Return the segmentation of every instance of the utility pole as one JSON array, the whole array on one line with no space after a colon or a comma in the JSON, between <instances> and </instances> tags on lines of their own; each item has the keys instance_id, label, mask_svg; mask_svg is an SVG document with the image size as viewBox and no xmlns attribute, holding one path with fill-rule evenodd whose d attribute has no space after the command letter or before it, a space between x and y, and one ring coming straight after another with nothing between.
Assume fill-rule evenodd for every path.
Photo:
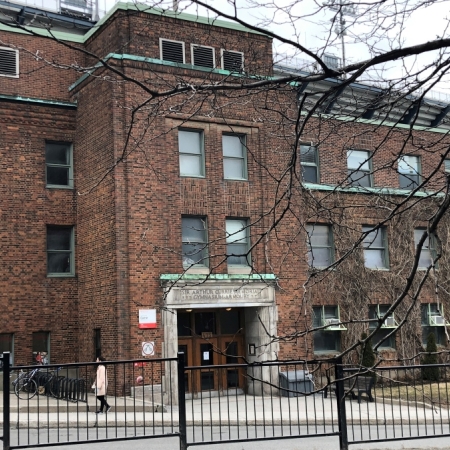
<instances>
[{"instance_id":1,"label":"utility pole","mask_svg":"<svg viewBox=\"0 0 450 450\"><path fill-rule=\"evenodd\" d=\"M344 68L346 64L345 49L345 42L344 37L346 34L346 29L347 31L345 16L357 17L357 10L354 4L344 4L342 0L331 0L323 5L327 7L333 11L338 12L338 20L335 26L334 30L341 39L342 55L342 64ZM342 77L345 78L345 73ZM335 22L335 19L332 20Z\"/></svg>"}]
</instances>

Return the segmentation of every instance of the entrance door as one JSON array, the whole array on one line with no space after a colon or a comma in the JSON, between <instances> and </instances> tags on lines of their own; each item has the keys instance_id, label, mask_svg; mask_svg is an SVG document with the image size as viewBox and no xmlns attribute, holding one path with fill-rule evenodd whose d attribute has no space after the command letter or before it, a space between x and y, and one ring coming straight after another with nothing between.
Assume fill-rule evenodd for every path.
<instances>
[{"instance_id":1,"label":"entrance door","mask_svg":"<svg viewBox=\"0 0 450 450\"><path fill-rule=\"evenodd\" d=\"M217 309L212 310L178 311L178 333L179 351L185 352L186 366L194 366L198 369L188 370L185 375L185 382L186 392L196 393L202 391L220 391L232 388L244 388L244 370L225 366L231 364L237 364L242 361L238 356L244 356L244 330L242 326L243 320L243 310L235 309ZM219 368L207 367L214 365L224 365L225 367Z\"/></svg>"}]
</instances>

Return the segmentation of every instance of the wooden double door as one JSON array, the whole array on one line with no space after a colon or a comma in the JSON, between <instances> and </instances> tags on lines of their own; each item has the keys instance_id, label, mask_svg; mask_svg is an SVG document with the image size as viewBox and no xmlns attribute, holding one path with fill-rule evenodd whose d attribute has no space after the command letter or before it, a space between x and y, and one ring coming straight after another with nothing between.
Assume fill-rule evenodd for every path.
<instances>
[{"instance_id":1,"label":"wooden double door","mask_svg":"<svg viewBox=\"0 0 450 450\"><path fill-rule=\"evenodd\" d=\"M241 357L245 355L244 346L243 311L239 309L217 309L213 310L197 310L185 312L178 311L178 350L185 353L186 366L195 366L197 368L187 370L185 374L185 386L186 392L193 393L204 391L221 391L229 389L244 389L244 372L242 368L238 368L230 365L242 363ZM207 367L220 365L224 367L216 368Z\"/></svg>"}]
</instances>

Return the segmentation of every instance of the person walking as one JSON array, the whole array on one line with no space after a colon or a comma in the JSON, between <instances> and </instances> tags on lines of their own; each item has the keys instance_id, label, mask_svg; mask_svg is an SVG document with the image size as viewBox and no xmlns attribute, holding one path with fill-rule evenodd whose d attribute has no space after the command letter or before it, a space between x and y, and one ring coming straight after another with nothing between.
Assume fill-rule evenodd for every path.
<instances>
[{"instance_id":1,"label":"person walking","mask_svg":"<svg viewBox=\"0 0 450 450\"><path fill-rule=\"evenodd\" d=\"M108 381L107 376L107 371L105 365L101 363L106 360L103 356L99 356L96 361L100 363L99 365L97 367L96 382L93 384L96 390L96 394L97 398L100 402L100 408L96 412L96 414L103 414L104 409L106 413L111 410L111 406L107 402L105 398L107 390Z\"/></svg>"}]
</instances>

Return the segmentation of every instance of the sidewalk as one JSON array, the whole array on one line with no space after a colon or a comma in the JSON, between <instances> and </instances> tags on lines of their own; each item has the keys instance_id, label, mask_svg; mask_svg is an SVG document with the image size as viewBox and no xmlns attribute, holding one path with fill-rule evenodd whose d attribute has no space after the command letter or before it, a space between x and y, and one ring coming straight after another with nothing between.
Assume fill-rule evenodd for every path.
<instances>
[{"instance_id":1,"label":"sidewalk","mask_svg":"<svg viewBox=\"0 0 450 450\"><path fill-rule=\"evenodd\" d=\"M125 426L132 422L134 426L179 426L178 406L172 407L128 397L108 397L108 403L113 407L109 413L96 416L95 412L98 407L95 396L88 393L87 402L74 403L45 396L36 396L30 400L21 400L11 393L10 400L10 416L11 426L32 428L37 427L68 426L87 427L94 426L98 422L98 426ZM205 425L265 425L269 424L280 425L298 424L337 425L338 421L336 397L324 398L320 394L303 397L257 397L241 395L188 400L186 400L186 418L188 426ZM404 402L368 402L364 399L359 405L357 401L348 399L346 403L347 422L356 422L363 425L379 424L390 425L406 424L410 425L425 424L444 421L449 422L449 410L422 404L409 405ZM3 392L0 391L0 424L3 420Z\"/></svg>"}]
</instances>

